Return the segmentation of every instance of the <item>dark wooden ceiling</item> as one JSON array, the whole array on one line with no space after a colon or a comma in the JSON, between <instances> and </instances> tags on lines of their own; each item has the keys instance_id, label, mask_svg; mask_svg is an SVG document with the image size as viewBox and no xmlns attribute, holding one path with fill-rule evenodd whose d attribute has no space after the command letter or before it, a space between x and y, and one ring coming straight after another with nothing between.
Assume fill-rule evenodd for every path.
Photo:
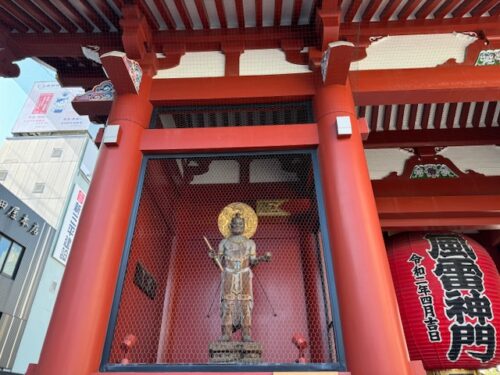
<instances>
[{"instance_id":1,"label":"dark wooden ceiling","mask_svg":"<svg viewBox=\"0 0 500 375\"><path fill-rule=\"evenodd\" d=\"M337 16L338 39L366 46L372 36L444 33L459 32L475 32L480 39L462 65L473 65L480 48L500 48L500 0L247 0L11 0L0 1L0 74L9 75L13 71L1 66L26 57L34 57L55 68L62 83L66 85L82 85L88 88L106 79L100 64L85 57L82 52L82 46L99 46L99 54L114 50L123 51L121 18L123 7L128 4L136 4L145 17L152 34L154 52L165 52L165 46L180 45L186 51L220 50L224 42L244 41L244 49L261 48L283 48L283 40L291 40L305 47L320 47L322 35L319 10L327 9ZM476 134L485 133L477 143L484 143L491 139L491 131L498 128L499 98L483 92L481 95L467 94L467 98L450 99L437 95L424 99L398 101L382 100L374 94L370 99L357 102L359 114L367 118L372 131L371 139L377 145L390 144L389 135L395 139L404 131L409 143L414 134L435 136L436 130L456 134L461 142L470 137L470 129L477 129ZM435 73L435 79L440 79L440 73ZM463 93L469 92L464 84Z\"/></svg>"},{"instance_id":2,"label":"dark wooden ceiling","mask_svg":"<svg viewBox=\"0 0 500 375\"><path fill-rule=\"evenodd\" d=\"M306 25L315 23L316 9L322 5L320 0L255 0L251 1L233 0L136 0L138 5L145 15L153 31L176 30L211 30L224 29ZM13 1L5 0L0 3L0 28L11 33L120 33L121 8L126 1L118 0L67 0L19 0ZM462 19L481 17L497 17L500 12L500 1L494 0L340 0L337 5L340 12L340 21L345 24L350 23L383 23L387 22Z\"/></svg>"}]
</instances>

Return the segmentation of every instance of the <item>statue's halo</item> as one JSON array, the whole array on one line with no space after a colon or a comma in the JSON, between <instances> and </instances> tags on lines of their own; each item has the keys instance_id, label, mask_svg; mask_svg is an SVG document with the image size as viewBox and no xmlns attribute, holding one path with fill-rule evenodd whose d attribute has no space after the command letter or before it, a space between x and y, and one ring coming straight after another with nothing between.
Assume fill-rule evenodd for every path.
<instances>
[{"instance_id":1,"label":"statue's halo","mask_svg":"<svg viewBox=\"0 0 500 375\"><path fill-rule=\"evenodd\" d=\"M231 235L230 228L230 223L232 219L236 213L240 213L240 215L245 221L245 230L243 234L245 237L250 238L255 234L257 227L258 223L258 219L256 214L252 207L244 203L238 202L233 202L223 208L219 215L218 220L218 226L219 230L224 237L227 238Z\"/></svg>"}]
</instances>

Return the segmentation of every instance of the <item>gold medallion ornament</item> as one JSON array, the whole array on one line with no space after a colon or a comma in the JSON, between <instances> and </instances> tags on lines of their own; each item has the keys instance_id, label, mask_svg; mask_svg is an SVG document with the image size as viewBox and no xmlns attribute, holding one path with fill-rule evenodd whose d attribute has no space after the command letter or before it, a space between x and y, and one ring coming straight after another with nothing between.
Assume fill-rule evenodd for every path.
<instances>
[{"instance_id":1,"label":"gold medallion ornament","mask_svg":"<svg viewBox=\"0 0 500 375\"><path fill-rule=\"evenodd\" d=\"M256 214L254 210L248 205L244 203L238 202L233 202L225 207L220 213L218 219L218 224L219 230L224 237L227 238L231 235L230 224L233 217L234 217L238 212L245 222L245 229L243 235L248 238L250 238L255 234L257 227L258 223L258 219Z\"/></svg>"}]
</instances>

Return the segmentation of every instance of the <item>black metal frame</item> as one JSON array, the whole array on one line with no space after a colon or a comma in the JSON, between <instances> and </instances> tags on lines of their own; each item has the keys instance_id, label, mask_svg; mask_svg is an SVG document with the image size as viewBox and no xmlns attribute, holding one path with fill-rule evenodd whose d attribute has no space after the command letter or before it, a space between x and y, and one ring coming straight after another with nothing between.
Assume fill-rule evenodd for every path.
<instances>
[{"instance_id":1,"label":"black metal frame","mask_svg":"<svg viewBox=\"0 0 500 375\"><path fill-rule=\"evenodd\" d=\"M142 162L140 175L128 228L126 240L120 266L117 284L115 291L100 368L101 372L207 372L254 372L287 371L346 371L345 355L339 313L331 252L331 248L328 235L326 221L326 214L324 208L323 193L316 150L281 150L272 152L207 153L145 155ZM193 157L233 157L255 155L277 155L279 154L309 154L312 162L321 233L324 250L323 254L325 263L328 292L332 314L337 362L327 363L308 363L304 364L292 363L265 363L248 365L244 364L131 364L124 365L107 363L111 352L113 338L130 251L148 162L151 159L171 159Z\"/></svg>"}]
</instances>

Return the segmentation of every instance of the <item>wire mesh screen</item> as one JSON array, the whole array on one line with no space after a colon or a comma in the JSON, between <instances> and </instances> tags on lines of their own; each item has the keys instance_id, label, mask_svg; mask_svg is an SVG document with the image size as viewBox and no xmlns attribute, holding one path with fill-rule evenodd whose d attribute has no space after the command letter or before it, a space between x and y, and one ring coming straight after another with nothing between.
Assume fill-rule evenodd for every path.
<instances>
[{"instance_id":1,"label":"wire mesh screen","mask_svg":"<svg viewBox=\"0 0 500 375\"><path fill-rule=\"evenodd\" d=\"M297 361L315 363L331 363L337 360L323 249L321 244L311 153L288 153L284 154L254 154L172 158L156 157L148 159L125 273L108 362L112 364L206 364L210 362L209 346L222 342L231 343L249 342L261 347L261 358L253 363L293 363ZM219 267L209 256L208 243L221 255L219 245L224 236L232 236L232 226L228 229L218 214L232 202L245 203L256 212L258 223L244 220L244 230L254 228L255 234L242 233L255 243L255 257L263 261L265 253L271 253L270 262L246 262L245 255L237 265L225 252L220 258ZM230 287L237 305L230 321L220 315L227 311L227 272L232 272Z\"/></svg>"},{"instance_id":2,"label":"wire mesh screen","mask_svg":"<svg viewBox=\"0 0 500 375\"><path fill-rule=\"evenodd\" d=\"M176 107L174 108L164 107L156 108L151 128L185 128L208 127L239 126L268 125L298 124L313 123L314 119L311 100L306 102L287 102L267 104L236 105L214 106L199 106L180 108Z\"/></svg>"}]
</instances>

